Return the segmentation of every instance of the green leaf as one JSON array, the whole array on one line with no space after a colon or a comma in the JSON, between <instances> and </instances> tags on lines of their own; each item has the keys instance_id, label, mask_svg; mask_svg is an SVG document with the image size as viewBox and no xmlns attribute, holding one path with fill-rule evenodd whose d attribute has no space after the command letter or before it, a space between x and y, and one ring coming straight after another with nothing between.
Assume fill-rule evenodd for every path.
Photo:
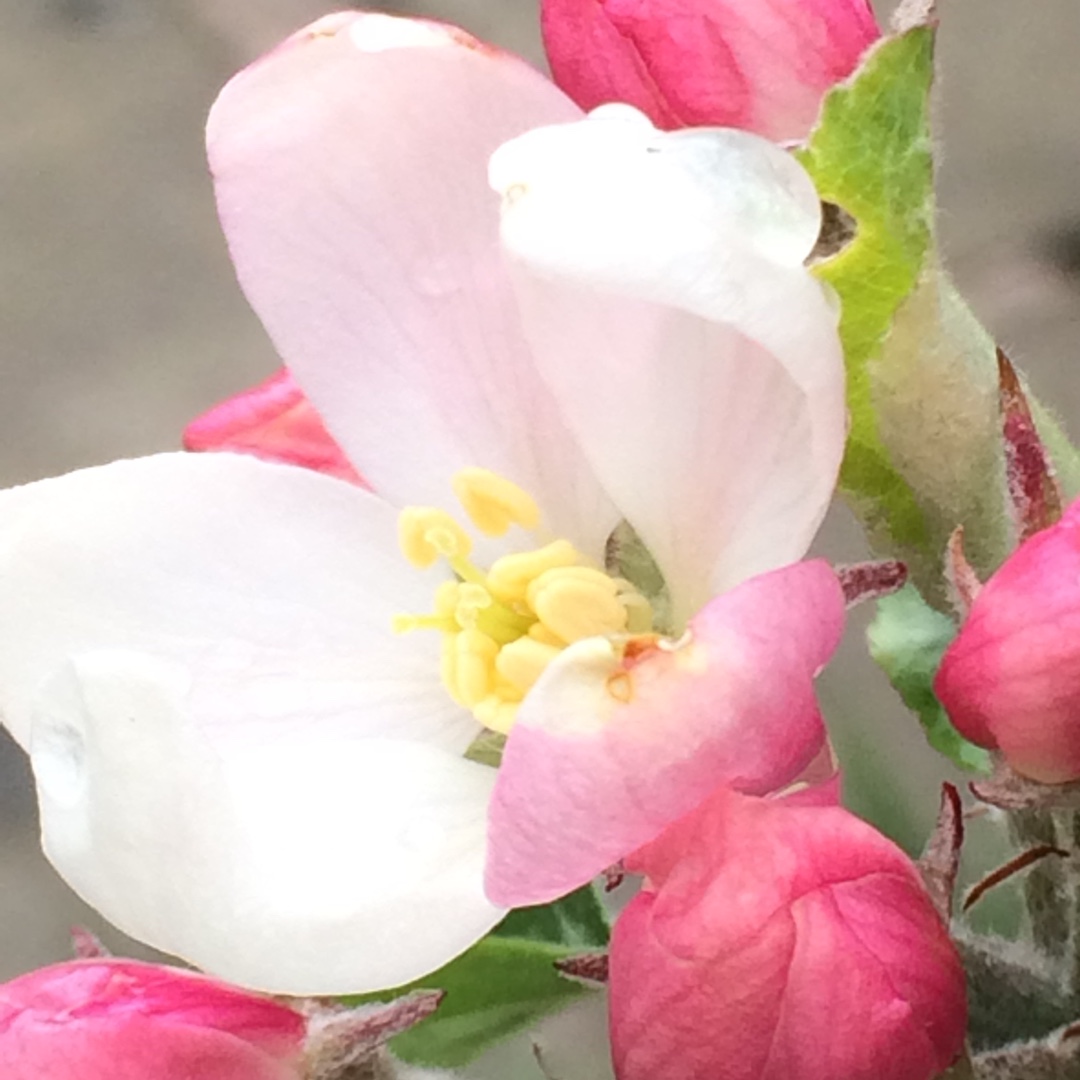
<instances>
[{"instance_id":1,"label":"green leaf","mask_svg":"<svg viewBox=\"0 0 1080 1080\"><path fill-rule=\"evenodd\" d=\"M957 631L953 621L928 605L913 586L908 585L903 590L878 602L877 613L867 633L871 655L886 673L907 706L918 715L930 745L965 770L990 773L989 753L964 739L955 729L933 691L933 680L944 652Z\"/></svg>"},{"instance_id":2,"label":"green leaf","mask_svg":"<svg viewBox=\"0 0 1080 1080\"><path fill-rule=\"evenodd\" d=\"M501 763L506 743L506 736L486 728L473 740L463 756L467 759L497 769Z\"/></svg>"},{"instance_id":3,"label":"green leaf","mask_svg":"<svg viewBox=\"0 0 1080 1080\"><path fill-rule=\"evenodd\" d=\"M391 999L414 989L442 989L446 994L436 1013L390 1041L395 1055L412 1064L451 1068L463 1066L493 1044L520 1031L540 1017L560 1009L591 990L558 974L554 962L581 950L565 946L491 935L443 968L407 986L390 991L350 999L351 1004Z\"/></svg>"},{"instance_id":4,"label":"green leaf","mask_svg":"<svg viewBox=\"0 0 1080 1080\"><path fill-rule=\"evenodd\" d=\"M842 305L840 331L846 355L851 430L841 478L842 487L873 525L901 546L921 546L927 539L926 523L910 486L893 464L878 431L868 363L879 353L899 307L914 289L932 244L933 169L929 131L929 96L933 78L934 29L924 25L879 42L853 77L829 93L824 102L820 121L799 158L814 180L822 199L842 206L857 222L857 237L837 255L815 269L838 292Z\"/></svg>"},{"instance_id":5,"label":"green leaf","mask_svg":"<svg viewBox=\"0 0 1080 1080\"><path fill-rule=\"evenodd\" d=\"M555 962L568 956L606 947L611 927L595 888L589 885L553 903L511 911L491 934L441 969L409 985L352 999L353 1003L388 1000L417 989L442 989L446 994L436 1013L390 1042L395 1053L409 1063L454 1068L467 1063L491 1045L523 1029L541 1017L558 1010L590 990L557 974Z\"/></svg>"},{"instance_id":6,"label":"green leaf","mask_svg":"<svg viewBox=\"0 0 1080 1080\"><path fill-rule=\"evenodd\" d=\"M494 935L565 945L579 951L606 947L610 934L610 924L594 886L588 885L551 904L516 909L510 912L494 931Z\"/></svg>"},{"instance_id":7,"label":"green leaf","mask_svg":"<svg viewBox=\"0 0 1080 1080\"><path fill-rule=\"evenodd\" d=\"M967 557L983 578L994 571L1016 543L1005 497L1003 444L998 399L996 347L939 265L934 235L934 204L930 101L934 72L934 27L919 25L882 40L869 52L855 75L826 95L819 122L800 157L825 201L841 206L856 222L855 239L813 270L836 290L842 305L840 329L846 357L851 430L839 486L865 524L876 551L903 559L925 599L939 610L948 610L941 564L948 538L957 525L964 525ZM1032 409L1067 493L1080 492L1080 458L1049 413L1032 400Z\"/></svg>"}]
</instances>

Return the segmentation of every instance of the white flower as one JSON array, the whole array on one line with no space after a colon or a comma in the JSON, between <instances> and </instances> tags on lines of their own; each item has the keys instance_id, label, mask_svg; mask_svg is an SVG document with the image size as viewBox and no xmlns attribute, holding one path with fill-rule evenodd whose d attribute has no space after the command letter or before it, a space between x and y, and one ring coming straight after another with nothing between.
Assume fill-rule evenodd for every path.
<instances>
[{"instance_id":1,"label":"white flower","mask_svg":"<svg viewBox=\"0 0 1080 1080\"><path fill-rule=\"evenodd\" d=\"M5 724L32 753L46 852L73 888L125 931L238 983L293 993L337 993L395 986L434 969L471 944L501 917L482 892L486 811L495 773L463 758L481 728L511 721L517 701L502 681L485 713L465 684L480 652L446 678L466 707L452 700L440 675L440 635L392 632L395 616L429 611L447 568L419 572L398 550L399 510L421 507L418 530L405 539L415 561L430 540L483 573L501 555L552 541L572 545L577 561L604 567L604 543L625 517L652 551L673 597L673 627L717 592L802 556L830 498L844 440L843 378L834 311L801 264L818 231L816 195L795 164L754 137L719 131L662 135L625 112L584 120L558 90L516 59L469 40L457 30L365 14L327 18L241 73L215 105L208 136L222 223L244 289L282 356L354 464L378 494L304 470L228 455L164 455L90 470L0 493L0 710ZM542 523L479 542L471 553L444 531L454 478L481 523L494 498L534 498ZM602 583L589 593L550 593L552 620L606 609ZM499 243L499 197L488 188L487 161L500 145L542 125L561 124L504 146L491 165L502 196L508 265Z\"/></svg>"}]
</instances>

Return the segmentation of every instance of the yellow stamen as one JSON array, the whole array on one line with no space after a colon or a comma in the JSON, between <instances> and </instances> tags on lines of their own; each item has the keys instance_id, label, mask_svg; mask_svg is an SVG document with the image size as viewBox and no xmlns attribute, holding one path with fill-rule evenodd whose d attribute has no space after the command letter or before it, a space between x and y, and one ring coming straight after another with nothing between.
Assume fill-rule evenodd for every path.
<instances>
[{"instance_id":1,"label":"yellow stamen","mask_svg":"<svg viewBox=\"0 0 1080 1080\"><path fill-rule=\"evenodd\" d=\"M495 603L477 613L476 626L502 645L516 640L528 631L532 624L532 616L520 615L500 603Z\"/></svg>"},{"instance_id":2,"label":"yellow stamen","mask_svg":"<svg viewBox=\"0 0 1080 1080\"><path fill-rule=\"evenodd\" d=\"M467 468L453 475L452 484L454 492L468 516L480 531L489 536L503 536L514 523L526 529L536 528L540 519L539 509L531 496L509 480L485 469Z\"/></svg>"},{"instance_id":3,"label":"yellow stamen","mask_svg":"<svg viewBox=\"0 0 1080 1080\"><path fill-rule=\"evenodd\" d=\"M584 586L601 591L611 596L617 596L620 588L620 581L611 577L603 571L583 565L572 565L543 571L532 580L526 590L526 601L535 611L535 603L539 593L556 582L565 582L572 581L579 582Z\"/></svg>"},{"instance_id":4,"label":"yellow stamen","mask_svg":"<svg viewBox=\"0 0 1080 1080\"><path fill-rule=\"evenodd\" d=\"M470 629L476 626L480 612L491 605L492 598L489 592L480 585L469 583L459 585L457 604L453 615L461 629Z\"/></svg>"},{"instance_id":5,"label":"yellow stamen","mask_svg":"<svg viewBox=\"0 0 1080 1080\"><path fill-rule=\"evenodd\" d=\"M465 530L445 511L430 507L408 507L401 511L398 521L399 544L406 558L416 567L425 569L433 565L440 557L453 558L465 558L471 552L472 542Z\"/></svg>"},{"instance_id":6,"label":"yellow stamen","mask_svg":"<svg viewBox=\"0 0 1080 1080\"><path fill-rule=\"evenodd\" d=\"M450 696L494 732L508 733L526 694L566 646L589 636L651 632L652 612L649 602L626 579L614 578L590 564L567 539L557 540L535 550L502 556L486 572L471 561L472 539L448 513L433 507L410 507L400 514L399 537L402 550L412 564L425 569L442 557L456 577L437 586L433 613L396 615L392 624L397 633L429 628L443 632L441 678ZM454 476L454 489L475 526L489 535L502 535L513 524L535 529L540 519L535 502L517 486L486 470L468 469Z\"/></svg>"},{"instance_id":7,"label":"yellow stamen","mask_svg":"<svg viewBox=\"0 0 1080 1080\"><path fill-rule=\"evenodd\" d=\"M487 728L501 734L508 734L513 725L519 705L515 702L508 702L493 694L473 708L473 712L476 719Z\"/></svg>"},{"instance_id":8,"label":"yellow stamen","mask_svg":"<svg viewBox=\"0 0 1080 1080\"><path fill-rule=\"evenodd\" d=\"M580 562L581 556L568 540L557 540L536 550L508 555L497 559L488 572L487 579L492 592L503 602L525 601L530 583L546 571L562 567L572 567Z\"/></svg>"},{"instance_id":9,"label":"yellow stamen","mask_svg":"<svg viewBox=\"0 0 1080 1080\"><path fill-rule=\"evenodd\" d=\"M495 679L495 668L494 663L499 651L498 644L478 630L468 629L447 638L444 644L442 662L442 677L452 697L467 708L474 708L492 692Z\"/></svg>"},{"instance_id":10,"label":"yellow stamen","mask_svg":"<svg viewBox=\"0 0 1080 1080\"><path fill-rule=\"evenodd\" d=\"M652 606L646 598L639 593L633 592L620 591L617 598L627 612L627 632L633 634L640 634L647 633L652 630L654 614Z\"/></svg>"},{"instance_id":11,"label":"yellow stamen","mask_svg":"<svg viewBox=\"0 0 1080 1080\"><path fill-rule=\"evenodd\" d=\"M617 586L613 580L601 572L582 567L548 570L529 586L528 603L545 627L569 643L588 637L624 632L628 623L627 611L616 596Z\"/></svg>"},{"instance_id":12,"label":"yellow stamen","mask_svg":"<svg viewBox=\"0 0 1080 1080\"><path fill-rule=\"evenodd\" d=\"M496 672L513 686L524 692L530 689L545 669L559 654L561 648L541 643L528 636L524 636L501 648L495 662Z\"/></svg>"},{"instance_id":13,"label":"yellow stamen","mask_svg":"<svg viewBox=\"0 0 1080 1080\"><path fill-rule=\"evenodd\" d=\"M553 646L560 650L566 647L568 643L553 632L542 623L536 622L528 629L528 636L532 639L542 644Z\"/></svg>"},{"instance_id":14,"label":"yellow stamen","mask_svg":"<svg viewBox=\"0 0 1080 1080\"><path fill-rule=\"evenodd\" d=\"M452 619L456 611L459 601L461 584L455 581L445 581L437 588L435 596L435 612L439 615Z\"/></svg>"}]
</instances>

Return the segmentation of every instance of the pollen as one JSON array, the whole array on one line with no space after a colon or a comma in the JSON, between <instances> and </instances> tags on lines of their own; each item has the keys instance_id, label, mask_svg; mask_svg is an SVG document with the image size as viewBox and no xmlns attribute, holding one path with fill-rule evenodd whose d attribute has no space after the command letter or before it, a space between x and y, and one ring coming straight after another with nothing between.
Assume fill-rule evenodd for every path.
<instances>
[{"instance_id":1,"label":"pollen","mask_svg":"<svg viewBox=\"0 0 1080 1080\"><path fill-rule=\"evenodd\" d=\"M577 641L596 636L646 633L652 630L652 610L647 600L626 580L613 577L594 565L565 538L498 558L486 571L469 560L474 545L466 529L448 513L433 507L409 507L399 517L399 542L407 560L423 570L444 559L454 577L438 585L431 614L401 614L394 617L393 627L399 633L431 629L442 633L441 677L448 694L488 729L505 735L511 729L521 702L562 650ZM531 496L513 483L487 470L469 469L454 475L453 489L474 527L488 536L503 536L513 525L532 531L540 524L540 512Z\"/></svg>"}]
</instances>

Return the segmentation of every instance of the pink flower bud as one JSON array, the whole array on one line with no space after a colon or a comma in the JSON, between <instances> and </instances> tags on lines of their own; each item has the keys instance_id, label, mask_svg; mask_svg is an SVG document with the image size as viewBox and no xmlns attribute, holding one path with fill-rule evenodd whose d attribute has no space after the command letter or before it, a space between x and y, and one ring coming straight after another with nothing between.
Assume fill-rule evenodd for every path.
<instances>
[{"instance_id":1,"label":"pink flower bud","mask_svg":"<svg viewBox=\"0 0 1080 1080\"><path fill-rule=\"evenodd\" d=\"M639 853L628 868L647 873L647 883L616 923L610 954L611 1031L617 1073L621 1080L928 1080L947 1068L961 1051L966 1027L965 977L957 954L912 862L887 839L843 809L753 798L722 790Z\"/></svg>"},{"instance_id":2,"label":"pink flower bud","mask_svg":"<svg viewBox=\"0 0 1080 1080\"><path fill-rule=\"evenodd\" d=\"M298 465L352 482L363 482L287 370L282 369L264 382L221 403L189 423L184 432L184 448L193 451L230 451L249 454L266 460Z\"/></svg>"},{"instance_id":3,"label":"pink flower bud","mask_svg":"<svg viewBox=\"0 0 1080 1080\"><path fill-rule=\"evenodd\" d=\"M542 0L542 26L546 49L556 83L585 110L610 101L623 101L640 108L658 125L667 128L716 125L744 128L777 140L802 138L810 131L825 91L851 73L865 50L880 34L868 0Z\"/></svg>"},{"instance_id":4,"label":"pink flower bud","mask_svg":"<svg viewBox=\"0 0 1080 1080\"><path fill-rule=\"evenodd\" d=\"M1053 784L1080 779L1080 502L1075 502L1060 521L1024 542L980 590L960 632L945 654L933 688L957 729L967 738L981 746L1000 750L1015 771L1038 782Z\"/></svg>"},{"instance_id":5,"label":"pink flower bud","mask_svg":"<svg viewBox=\"0 0 1080 1080\"><path fill-rule=\"evenodd\" d=\"M6 1080L243 1080L297 1080L306 1022L298 1013L272 1001L195 974L171 968L122 960L99 959L68 962L35 971L0 986L0 1074Z\"/></svg>"}]
</instances>

